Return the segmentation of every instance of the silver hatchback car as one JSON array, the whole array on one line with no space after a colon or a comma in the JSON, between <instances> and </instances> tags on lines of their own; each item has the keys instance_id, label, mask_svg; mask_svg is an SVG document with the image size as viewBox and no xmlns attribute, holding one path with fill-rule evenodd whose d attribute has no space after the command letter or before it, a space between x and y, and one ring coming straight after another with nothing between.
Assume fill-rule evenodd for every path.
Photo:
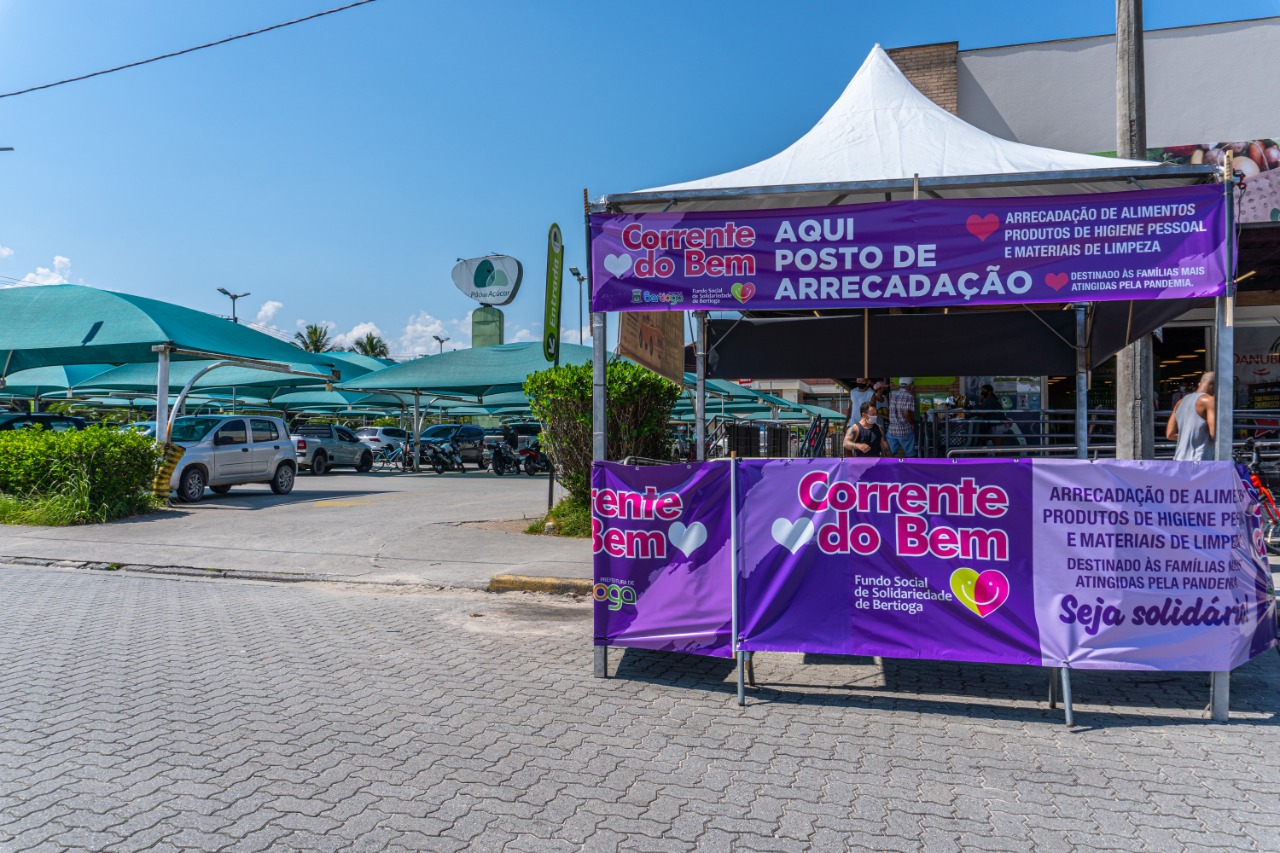
<instances>
[{"instance_id":1,"label":"silver hatchback car","mask_svg":"<svg viewBox=\"0 0 1280 853\"><path fill-rule=\"evenodd\" d=\"M256 416L191 416L178 418L173 422L172 441L186 450L169 482L181 502L194 502L202 499L206 485L218 494L225 494L236 484L267 483L276 495L288 494L293 488L296 477L295 447L283 422L279 418Z\"/></svg>"}]
</instances>

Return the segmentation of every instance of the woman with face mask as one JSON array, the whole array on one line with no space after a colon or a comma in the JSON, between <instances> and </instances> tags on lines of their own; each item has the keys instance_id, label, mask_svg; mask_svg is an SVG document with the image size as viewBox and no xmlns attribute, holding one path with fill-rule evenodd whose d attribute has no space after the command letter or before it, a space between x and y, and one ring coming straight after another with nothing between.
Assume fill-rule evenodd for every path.
<instances>
[{"instance_id":1,"label":"woman with face mask","mask_svg":"<svg viewBox=\"0 0 1280 853\"><path fill-rule=\"evenodd\" d=\"M852 422L845 434L843 444L846 454L856 457L878 457L887 455L889 450L883 427L879 422L873 401L866 401L860 406L859 419Z\"/></svg>"}]
</instances>

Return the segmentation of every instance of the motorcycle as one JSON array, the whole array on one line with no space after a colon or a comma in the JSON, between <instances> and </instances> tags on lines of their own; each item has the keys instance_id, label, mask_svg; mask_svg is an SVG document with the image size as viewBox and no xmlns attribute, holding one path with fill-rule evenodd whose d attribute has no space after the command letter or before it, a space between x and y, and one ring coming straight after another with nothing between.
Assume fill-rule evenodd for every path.
<instances>
[{"instance_id":1,"label":"motorcycle","mask_svg":"<svg viewBox=\"0 0 1280 853\"><path fill-rule=\"evenodd\" d=\"M518 473L521 469L521 460L506 442L497 442L492 444L486 449L485 454L488 460L488 465L496 475L501 476L507 473Z\"/></svg>"},{"instance_id":2,"label":"motorcycle","mask_svg":"<svg viewBox=\"0 0 1280 853\"><path fill-rule=\"evenodd\" d=\"M422 465L428 465L438 474L443 474L446 470L465 471L464 464L457 447L453 442L443 442L427 441L422 444L421 459Z\"/></svg>"},{"instance_id":3,"label":"motorcycle","mask_svg":"<svg viewBox=\"0 0 1280 853\"><path fill-rule=\"evenodd\" d=\"M552 469L550 459L541 451L540 442L535 440L529 445L519 451L524 471L530 476L540 473L551 473Z\"/></svg>"}]
</instances>

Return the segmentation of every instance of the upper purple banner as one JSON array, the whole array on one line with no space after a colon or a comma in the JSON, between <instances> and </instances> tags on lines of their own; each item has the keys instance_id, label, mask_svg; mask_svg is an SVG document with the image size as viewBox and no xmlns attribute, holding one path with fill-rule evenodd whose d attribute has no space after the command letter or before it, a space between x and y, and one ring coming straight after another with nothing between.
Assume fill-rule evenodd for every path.
<instances>
[{"instance_id":1,"label":"upper purple banner","mask_svg":"<svg viewBox=\"0 0 1280 853\"><path fill-rule=\"evenodd\" d=\"M1056 197L929 200L781 210L591 215L592 311L816 309L1201 298L1225 293L1225 199L1220 185L1202 185L1169 189Z\"/></svg>"}]
</instances>

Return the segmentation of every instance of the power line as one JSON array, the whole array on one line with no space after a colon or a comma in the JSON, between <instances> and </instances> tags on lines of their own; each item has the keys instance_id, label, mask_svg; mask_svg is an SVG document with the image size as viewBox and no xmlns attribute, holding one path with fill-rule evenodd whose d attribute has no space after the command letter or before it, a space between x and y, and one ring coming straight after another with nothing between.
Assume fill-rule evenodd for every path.
<instances>
[{"instance_id":1,"label":"power line","mask_svg":"<svg viewBox=\"0 0 1280 853\"><path fill-rule=\"evenodd\" d=\"M88 79L136 67L220 45L312 20L374 2L376 0L357 0L355 2L300 18L193 47L116 67L0 95L0 99L12 97Z\"/></svg>"}]
</instances>

